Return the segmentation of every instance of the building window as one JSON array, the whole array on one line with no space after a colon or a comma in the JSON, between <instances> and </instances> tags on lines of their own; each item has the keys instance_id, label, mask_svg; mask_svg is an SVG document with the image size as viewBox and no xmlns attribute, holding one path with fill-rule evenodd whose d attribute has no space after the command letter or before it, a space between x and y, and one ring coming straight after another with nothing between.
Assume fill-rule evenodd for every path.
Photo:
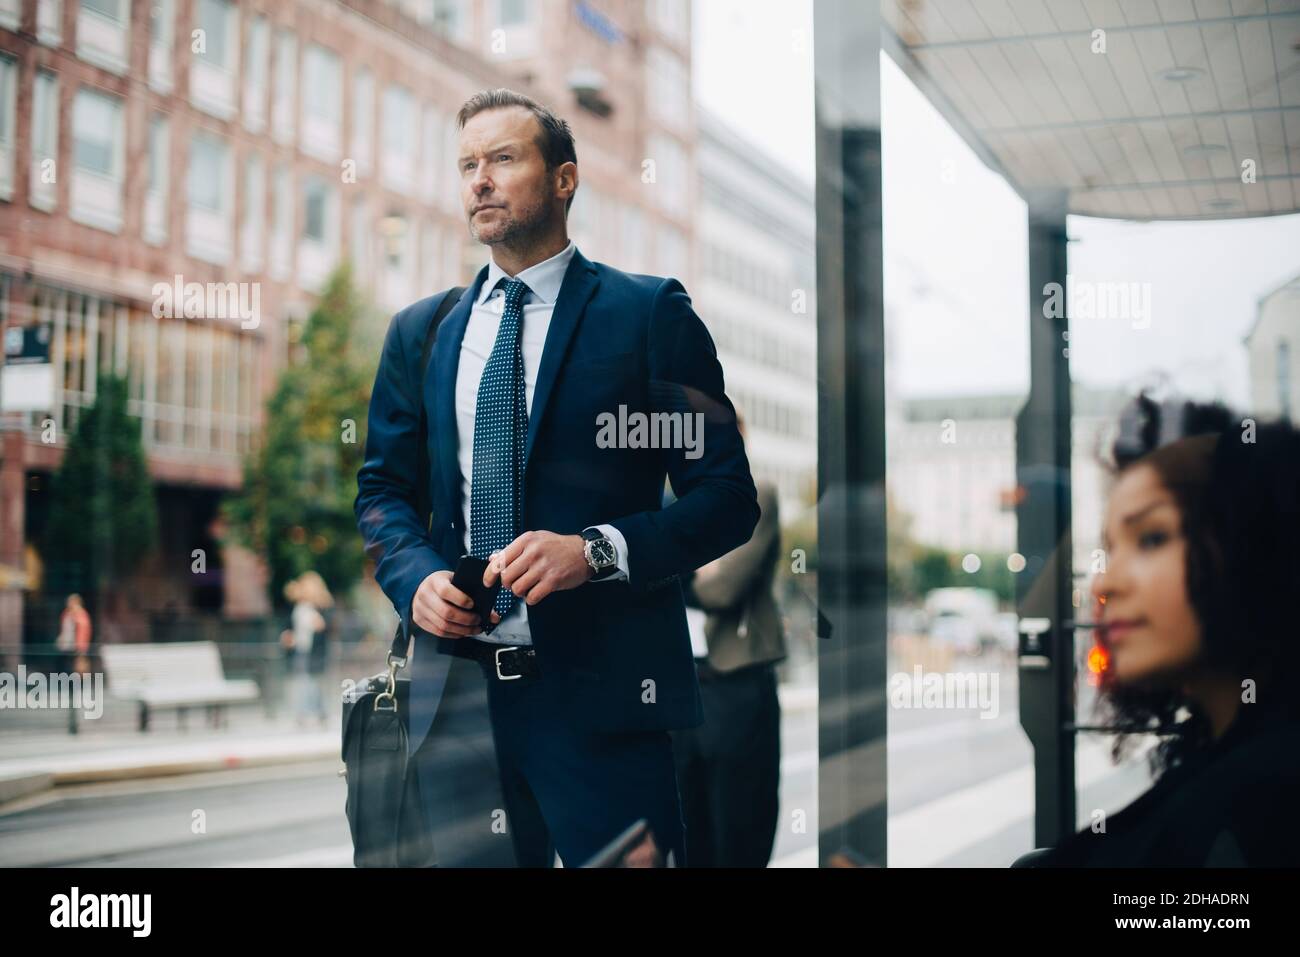
<instances>
[{"instance_id":1,"label":"building window","mask_svg":"<svg viewBox=\"0 0 1300 957\"><path fill-rule=\"evenodd\" d=\"M431 204L437 200L437 185L440 175L446 175L444 167L452 164L444 164L442 153L442 134L445 123L442 115L432 107L426 105L423 110L422 132L423 136L423 154L420 161L421 175L421 190L423 199Z\"/></svg>"},{"instance_id":2,"label":"building window","mask_svg":"<svg viewBox=\"0 0 1300 957\"><path fill-rule=\"evenodd\" d=\"M305 153L326 162L338 162L342 147L342 73L340 60L333 52L315 44L307 44L304 48L302 63L303 76L302 93L303 122L301 147Z\"/></svg>"},{"instance_id":3,"label":"building window","mask_svg":"<svg viewBox=\"0 0 1300 957\"><path fill-rule=\"evenodd\" d=\"M418 121L414 98L408 90L401 86L391 85L384 90L382 111L383 139L382 173L385 185L397 192L413 193Z\"/></svg>"},{"instance_id":4,"label":"building window","mask_svg":"<svg viewBox=\"0 0 1300 957\"><path fill-rule=\"evenodd\" d=\"M622 211L622 258L627 270L635 272L647 272L645 241L646 224L643 212L635 206L625 205Z\"/></svg>"},{"instance_id":5,"label":"building window","mask_svg":"<svg viewBox=\"0 0 1300 957\"><path fill-rule=\"evenodd\" d=\"M600 190L592 190L591 197L591 226L588 243L595 248L606 249L611 248L614 240L611 235L617 231L611 227L615 212L613 199Z\"/></svg>"},{"instance_id":6,"label":"building window","mask_svg":"<svg viewBox=\"0 0 1300 957\"><path fill-rule=\"evenodd\" d=\"M467 274L463 256L464 248L459 241L458 232L444 231L442 246L443 263L441 281L450 286L460 284L462 276ZM469 274L478 270L477 262ZM473 254L477 254L477 243Z\"/></svg>"},{"instance_id":7,"label":"building window","mask_svg":"<svg viewBox=\"0 0 1300 957\"><path fill-rule=\"evenodd\" d=\"M58 128L59 112L57 75L44 70L37 70L33 91L31 153L29 201L34 208L49 211L55 207L57 200L56 174L58 154Z\"/></svg>"},{"instance_id":8,"label":"building window","mask_svg":"<svg viewBox=\"0 0 1300 957\"><path fill-rule=\"evenodd\" d=\"M295 136L295 115L296 39L292 33L283 30L277 35L275 74L275 87L272 117L272 135L275 141L282 144L292 143Z\"/></svg>"},{"instance_id":9,"label":"building window","mask_svg":"<svg viewBox=\"0 0 1300 957\"><path fill-rule=\"evenodd\" d=\"M679 129L688 121L690 106L689 81L686 68L679 56L661 47L651 47L647 54L646 65L648 73L649 106L657 120Z\"/></svg>"},{"instance_id":10,"label":"building window","mask_svg":"<svg viewBox=\"0 0 1300 957\"><path fill-rule=\"evenodd\" d=\"M443 136L443 153L440 162L443 168L441 181L443 185L441 200L443 207L448 211L458 215L462 214L460 191L461 185L461 177L457 168L460 130L455 116L446 118Z\"/></svg>"},{"instance_id":11,"label":"building window","mask_svg":"<svg viewBox=\"0 0 1300 957\"><path fill-rule=\"evenodd\" d=\"M252 22L249 30L248 47L244 73L243 106L243 121L248 132L259 133L265 128L267 104L267 79L269 71L270 49L270 31L266 16L257 16Z\"/></svg>"},{"instance_id":12,"label":"building window","mask_svg":"<svg viewBox=\"0 0 1300 957\"><path fill-rule=\"evenodd\" d=\"M686 241L680 231L675 228L661 225L656 232L656 250L657 268L660 275L676 278L685 283L687 276L687 250Z\"/></svg>"},{"instance_id":13,"label":"building window","mask_svg":"<svg viewBox=\"0 0 1300 957\"><path fill-rule=\"evenodd\" d=\"M675 138L660 134L653 134L650 138L650 157L655 163L655 181L649 185L660 208L674 215L684 215L687 207L688 174L686 151Z\"/></svg>"},{"instance_id":14,"label":"building window","mask_svg":"<svg viewBox=\"0 0 1300 957\"><path fill-rule=\"evenodd\" d=\"M195 52L191 62L191 102L198 108L221 119L229 119L234 116L237 107L238 31L237 9L227 0L197 0L196 9L197 28L203 32L198 38L201 43L201 52Z\"/></svg>"},{"instance_id":15,"label":"building window","mask_svg":"<svg viewBox=\"0 0 1300 957\"><path fill-rule=\"evenodd\" d=\"M327 188L320 177L312 175L304 178L304 197L303 240L322 245L326 240L326 222Z\"/></svg>"},{"instance_id":16,"label":"building window","mask_svg":"<svg viewBox=\"0 0 1300 957\"><path fill-rule=\"evenodd\" d=\"M529 0L499 0L499 16L500 24L504 27L510 27L526 23L530 18L530 5Z\"/></svg>"},{"instance_id":17,"label":"building window","mask_svg":"<svg viewBox=\"0 0 1300 957\"><path fill-rule=\"evenodd\" d=\"M568 212L567 219L568 231L577 245L588 245L592 240L591 231L593 222L592 205L596 200L594 194L594 187L589 185L585 187L579 187L573 198L573 203Z\"/></svg>"},{"instance_id":18,"label":"building window","mask_svg":"<svg viewBox=\"0 0 1300 957\"><path fill-rule=\"evenodd\" d=\"M537 52L538 34L533 0L496 0L496 21L493 25L490 49L494 56L501 58L516 58L530 55ZM503 43L498 47L496 30L500 30Z\"/></svg>"},{"instance_id":19,"label":"building window","mask_svg":"<svg viewBox=\"0 0 1300 957\"><path fill-rule=\"evenodd\" d=\"M14 176L17 75L17 63L12 57L0 55L0 199L8 201L12 198Z\"/></svg>"},{"instance_id":20,"label":"building window","mask_svg":"<svg viewBox=\"0 0 1300 957\"><path fill-rule=\"evenodd\" d=\"M145 199L143 237L147 243L159 245L166 241L168 229L169 164L170 150L169 122L164 116L155 114L150 121L148 151L148 179Z\"/></svg>"},{"instance_id":21,"label":"building window","mask_svg":"<svg viewBox=\"0 0 1300 957\"><path fill-rule=\"evenodd\" d=\"M38 0L37 9L37 38L40 43L55 47L61 45L62 11L62 0ZM20 4L10 0L14 8L18 8ZM18 29L16 24L11 29Z\"/></svg>"},{"instance_id":22,"label":"building window","mask_svg":"<svg viewBox=\"0 0 1300 957\"><path fill-rule=\"evenodd\" d=\"M150 86L158 92L167 93L171 91L173 84L174 29L175 15L174 0L150 0L149 12L150 22L150 39L148 57L148 81Z\"/></svg>"},{"instance_id":23,"label":"building window","mask_svg":"<svg viewBox=\"0 0 1300 957\"><path fill-rule=\"evenodd\" d=\"M375 89L373 75L369 69L360 66L353 78L351 120L351 158L356 162L358 173L362 175L369 175L373 165L374 114L375 104Z\"/></svg>"},{"instance_id":24,"label":"building window","mask_svg":"<svg viewBox=\"0 0 1300 957\"><path fill-rule=\"evenodd\" d=\"M439 231L432 222L425 220L421 226L420 270L421 295L433 294L439 287L439 275L441 268L439 241Z\"/></svg>"},{"instance_id":25,"label":"building window","mask_svg":"<svg viewBox=\"0 0 1300 957\"><path fill-rule=\"evenodd\" d=\"M371 280L371 233L369 215L366 201L363 196L358 196L352 201L350 250L354 279L362 288L369 288Z\"/></svg>"},{"instance_id":26,"label":"building window","mask_svg":"<svg viewBox=\"0 0 1300 957\"><path fill-rule=\"evenodd\" d=\"M414 230L408 218L400 212L391 211L380 224L380 230L383 237L383 303L394 312L410 303L413 298L412 273L416 258Z\"/></svg>"},{"instance_id":27,"label":"building window","mask_svg":"<svg viewBox=\"0 0 1300 957\"><path fill-rule=\"evenodd\" d=\"M71 185L71 218L81 223L112 232L119 232L122 220L122 195L124 156L123 110L120 98L83 88L76 95L73 111L73 175Z\"/></svg>"},{"instance_id":28,"label":"building window","mask_svg":"<svg viewBox=\"0 0 1300 957\"><path fill-rule=\"evenodd\" d=\"M468 42L470 35L469 11L466 0L431 0L432 8L433 30L454 42L463 44Z\"/></svg>"},{"instance_id":29,"label":"building window","mask_svg":"<svg viewBox=\"0 0 1300 957\"><path fill-rule=\"evenodd\" d=\"M338 194L325 179L314 174L303 178L303 222L299 251L298 280L303 289L318 292L337 263L338 245Z\"/></svg>"},{"instance_id":30,"label":"building window","mask_svg":"<svg viewBox=\"0 0 1300 957\"><path fill-rule=\"evenodd\" d=\"M240 240L242 269L246 272L256 273L262 270L265 214L265 191L264 168L260 155L253 153L245 157L244 170L243 217Z\"/></svg>"},{"instance_id":31,"label":"building window","mask_svg":"<svg viewBox=\"0 0 1300 957\"><path fill-rule=\"evenodd\" d=\"M22 7L22 0L0 0L0 26L16 32L20 26Z\"/></svg>"},{"instance_id":32,"label":"building window","mask_svg":"<svg viewBox=\"0 0 1300 957\"><path fill-rule=\"evenodd\" d=\"M187 227L186 231L187 249L190 255L217 264L229 263L232 250L233 194L233 178L230 148L224 140L215 134L200 130L192 134L189 166Z\"/></svg>"},{"instance_id":33,"label":"building window","mask_svg":"<svg viewBox=\"0 0 1300 957\"><path fill-rule=\"evenodd\" d=\"M155 418L153 438L156 446L180 445L184 415L182 394L184 365L182 361L183 355L185 322L172 320L159 320L157 324L157 341L155 365Z\"/></svg>"},{"instance_id":34,"label":"building window","mask_svg":"<svg viewBox=\"0 0 1300 957\"><path fill-rule=\"evenodd\" d=\"M683 43L687 42L689 31L689 15L686 0L646 0L647 16L654 28L667 37L676 42Z\"/></svg>"},{"instance_id":35,"label":"building window","mask_svg":"<svg viewBox=\"0 0 1300 957\"><path fill-rule=\"evenodd\" d=\"M288 281L291 272L293 207L290 174L287 167L280 163L275 169L273 179L271 243L270 256L270 270L272 277L278 281Z\"/></svg>"},{"instance_id":36,"label":"building window","mask_svg":"<svg viewBox=\"0 0 1300 957\"><path fill-rule=\"evenodd\" d=\"M129 59L129 46L130 0L80 0L76 29L77 45L77 55L81 58L111 72L123 74L127 71Z\"/></svg>"}]
</instances>

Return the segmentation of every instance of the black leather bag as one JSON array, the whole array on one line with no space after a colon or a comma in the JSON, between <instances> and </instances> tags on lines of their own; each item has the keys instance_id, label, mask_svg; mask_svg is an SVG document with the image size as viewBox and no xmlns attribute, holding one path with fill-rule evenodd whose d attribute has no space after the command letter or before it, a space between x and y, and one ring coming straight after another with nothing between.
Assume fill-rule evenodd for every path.
<instances>
[{"instance_id":1,"label":"black leather bag","mask_svg":"<svg viewBox=\"0 0 1300 957\"><path fill-rule=\"evenodd\" d=\"M346 814L352 836L355 867L430 867L438 865L432 838L421 807L415 761L408 756L410 678L398 678L398 671L407 664L407 645L399 622L387 658L387 671L358 681L344 694L342 725L342 756L347 784ZM464 287L455 287L446 294L434 314L423 339L420 368L423 381L436 332L443 318L464 294ZM429 471L425 441L419 443L416 511L428 525L430 508L427 490ZM421 402L420 435L425 433L424 408Z\"/></svg>"},{"instance_id":2,"label":"black leather bag","mask_svg":"<svg viewBox=\"0 0 1300 957\"><path fill-rule=\"evenodd\" d=\"M354 848L355 867L437 867L435 848L420 805L418 782L414 759L408 756L410 678L397 678L397 670L407 664L400 623L388 656L389 671L359 681L343 697L342 757L347 784L346 811Z\"/></svg>"}]
</instances>

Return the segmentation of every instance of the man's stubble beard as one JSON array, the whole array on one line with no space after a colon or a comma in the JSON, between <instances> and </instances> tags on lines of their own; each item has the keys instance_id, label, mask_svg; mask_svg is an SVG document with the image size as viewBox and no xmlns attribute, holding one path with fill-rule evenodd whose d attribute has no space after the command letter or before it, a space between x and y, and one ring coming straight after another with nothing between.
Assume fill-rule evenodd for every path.
<instances>
[{"instance_id":1,"label":"man's stubble beard","mask_svg":"<svg viewBox=\"0 0 1300 957\"><path fill-rule=\"evenodd\" d=\"M500 245L509 249L526 248L533 239L542 234L546 225L546 209L544 201L537 199L524 210L522 216L516 216L512 213L503 225L498 238L491 240L486 240L481 237L480 231L474 221L474 216L470 217L469 225L472 238L477 242L490 247Z\"/></svg>"}]
</instances>

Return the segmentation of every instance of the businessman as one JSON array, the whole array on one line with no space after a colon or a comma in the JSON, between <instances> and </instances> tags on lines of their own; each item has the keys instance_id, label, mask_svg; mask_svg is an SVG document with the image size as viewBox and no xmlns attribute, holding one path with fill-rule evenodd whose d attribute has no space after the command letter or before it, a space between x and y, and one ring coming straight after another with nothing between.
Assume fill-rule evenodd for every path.
<instances>
[{"instance_id":1,"label":"businessman","mask_svg":"<svg viewBox=\"0 0 1300 957\"><path fill-rule=\"evenodd\" d=\"M460 193L470 235L490 249L490 260L438 327L426 377L419 368L421 337L443 295L420 301L393 317L371 400L365 462L358 475L356 514L377 578L412 638L411 749L418 754L450 679L467 660L477 662L486 690L507 827L518 866L549 866L555 852L567 867L581 865L640 818L648 821L658 849L685 864L684 830L669 731L700 725L703 717L679 577L747 542L759 518L756 491L712 341L679 280L626 273L585 258L567 237L566 216L580 181L575 146L568 124L528 97L503 89L476 94L458 111ZM483 582L502 585L487 622L477 618L470 597L450 584L458 558L465 553L491 559ZM429 525L417 514L416 465L419 442L427 443L431 465ZM660 507L666 477L678 497L669 507ZM428 432L419 435L421 402Z\"/></svg>"}]
</instances>

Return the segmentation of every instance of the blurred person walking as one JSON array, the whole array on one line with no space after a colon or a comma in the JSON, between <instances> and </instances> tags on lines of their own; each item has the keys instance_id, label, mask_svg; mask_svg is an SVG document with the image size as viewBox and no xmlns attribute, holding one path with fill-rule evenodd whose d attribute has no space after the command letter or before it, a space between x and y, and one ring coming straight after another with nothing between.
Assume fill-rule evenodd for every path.
<instances>
[{"instance_id":1,"label":"blurred person walking","mask_svg":"<svg viewBox=\"0 0 1300 957\"><path fill-rule=\"evenodd\" d=\"M85 608L81 596L76 593L68 595L60 620L60 629L55 643L56 649L60 654L57 664L58 670L64 673L86 673L89 669L89 652L93 629L91 617Z\"/></svg>"},{"instance_id":2,"label":"blurred person walking","mask_svg":"<svg viewBox=\"0 0 1300 957\"><path fill-rule=\"evenodd\" d=\"M314 715L319 726L324 727L327 718L320 684L328 656L328 623L324 614L333 606L332 596L318 573L309 571L285 585L284 594L293 604L291 615L291 628L281 634L289 659L290 695L298 728L306 726Z\"/></svg>"},{"instance_id":3,"label":"blurred person walking","mask_svg":"<svg viewBox=\"0 0 1300 957\"><path fill-rule=\"evenodd\" d=\"M673 732L674 754L686 828L688 867L766 867L773 848L779 808L780 760L780 707L777 692L776 664L787 656L783 627L773 594L775 571L780 558L780 529L777 491L768 481L756 482L761 516L750 541L698 570L689 584L687 602L704 610L703 642L694 644L704 715L703 726ZM743 437L745 428L738 412L737 421Z\"/></svg>"}]
</instances>

